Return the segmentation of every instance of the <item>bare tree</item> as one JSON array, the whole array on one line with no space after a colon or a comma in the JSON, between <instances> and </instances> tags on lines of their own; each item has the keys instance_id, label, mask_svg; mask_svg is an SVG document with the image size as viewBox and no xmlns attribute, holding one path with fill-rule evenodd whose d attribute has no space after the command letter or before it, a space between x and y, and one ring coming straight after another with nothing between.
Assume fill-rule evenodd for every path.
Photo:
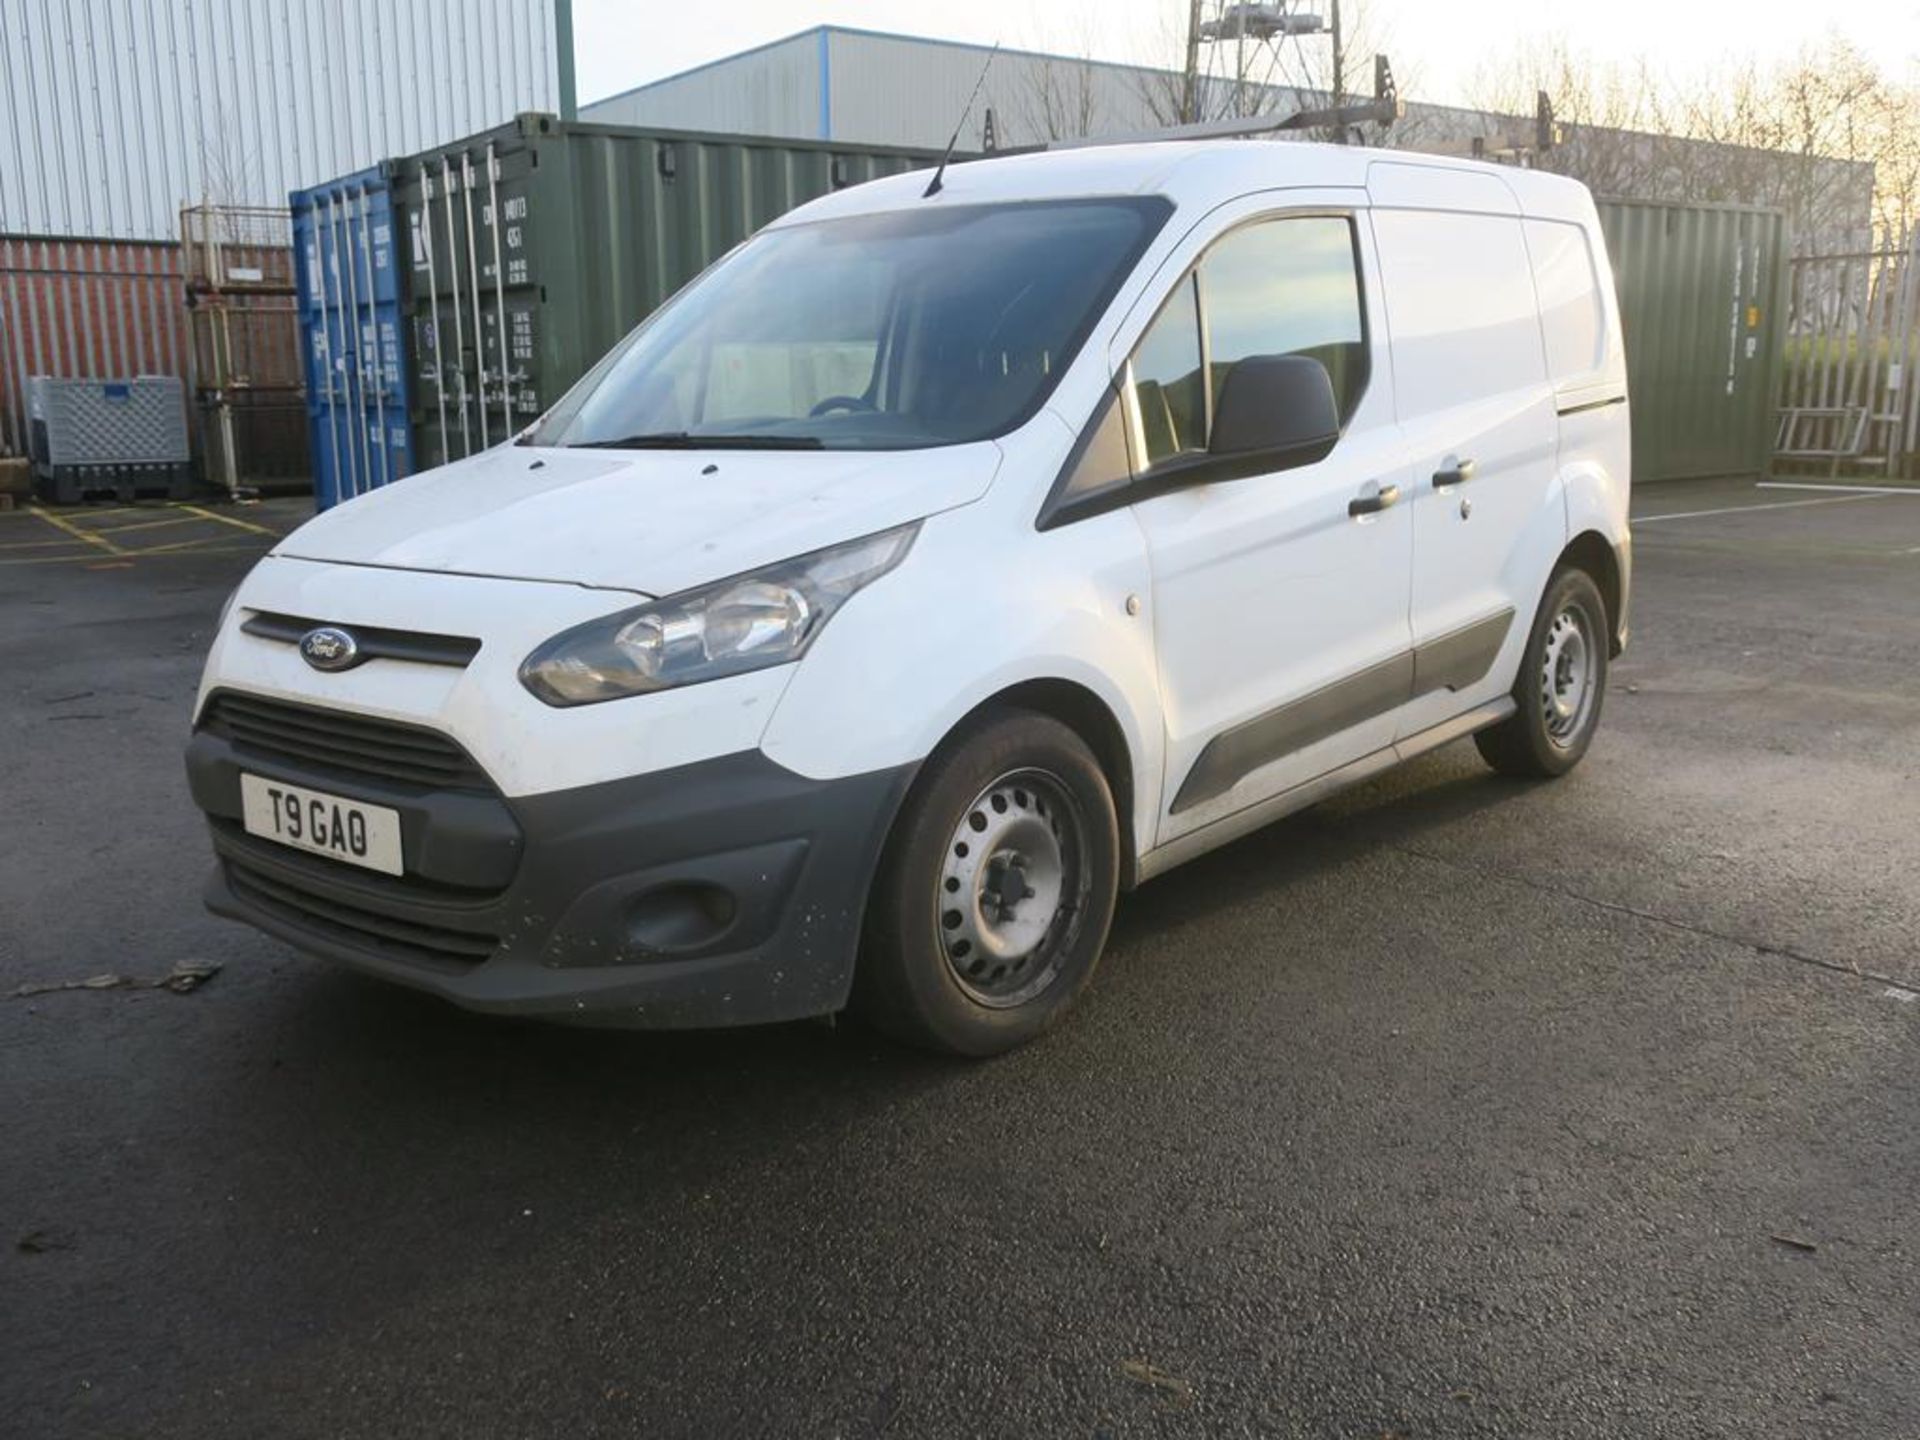
<instances>
[{"instance_id":1,"label":"bare tree","mask_svg":"<svg viewBox=\"0 0 1920 1440\"><path fill-rule=\"evenodd\" d=\"M1019 98L1026 128L1050 141L1082 138L1099 133L1109 124L1100 90L1101 69L1087 56L1091 48L1091 34L1084 29L1073 56L1043 55L1034 57L1023 70L1023 92Z\"/></svg>"},{"instance_id":2,"label":"bare tree","mask_svg":"<svg viewBox=\"0 0 1920 1440\"><path fill-rule=\"evenodd\" d=\"M1680 81L1667 78L1644 58L1625 65L1601 65L1558 44L1518 51L1478 76L1476 101L1490 111L1517 112L1536 90L1547 92L1564 127L1564 143L1537 159L1542 166L1575 175L1600 194L1763 204L1784 208L1802 233L1868 217L1883 231L1904 229L1920 206L1920 89L1891 80L1855 48L1836 38L1770 70L1738 63L1705 68Z\"/></svg>"}]
</instances>

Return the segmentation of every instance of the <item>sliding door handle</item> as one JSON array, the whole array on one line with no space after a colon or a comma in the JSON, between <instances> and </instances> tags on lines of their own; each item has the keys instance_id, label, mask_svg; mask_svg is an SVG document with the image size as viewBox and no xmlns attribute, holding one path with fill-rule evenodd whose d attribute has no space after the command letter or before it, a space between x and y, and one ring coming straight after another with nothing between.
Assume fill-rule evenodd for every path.
<instances>
[{"instance_id":1,"label":"sliding door handle","mask_svg":"<svg viewBox=\"0 0 1920 1440\"><path fill-rule=\"evenodd\" d=\"M1401 493L1398 485L1388 485L1371 486L1349 502L1348 511L1350 517L1358 518L1379 513L1397 503Z\"/></svg>"},{"instance_id":2,"label":"sliding door handle","mask_svg":"<svg viewBox=\"0 0 1920 1440\"><path fill-rule=\"evenodd\" d=\"M1455 459L1445 467L1436 471L1432 476L1432 484L1435 489L1449 488L1470 481L1475 471L1475 462L1470 459Z\"/></svg>"}]
</instances>

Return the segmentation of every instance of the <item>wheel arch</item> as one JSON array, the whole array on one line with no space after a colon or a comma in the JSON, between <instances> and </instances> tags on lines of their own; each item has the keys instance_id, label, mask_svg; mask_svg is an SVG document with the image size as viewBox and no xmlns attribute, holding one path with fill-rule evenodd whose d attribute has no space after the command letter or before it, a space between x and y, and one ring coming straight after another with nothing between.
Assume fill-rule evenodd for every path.
<instances>
[{"instance_id":1,"label":"wheel arch","mask_svg":"<svg viewBox=\"0 0 1920 1440\"><path fill-rule=\"evenodd\" d=\"M1022 710L1045 715L1071 728L1093 752L1112 789L1119 832L1120 886L1124 891L1136 885L1138 852L1134 807L1136 797L1135 758L1120 721L1104 699L1089 687L1072 680L1056 677L1026 679L1001 688L977 703L954 722L939 743L944 746L994 711ZM895 824L907 808L904 801L896 813Z\"/></svg>"},{"instance_id":2,"label":"wheel arch","mask_svg":"<svg viewBox=\"0 0 1920 1440\"><path fill-rule=\"evenodd\" d=\"M1598 531L1589 529L1575 536L1562 551L1555 568L1579 568L1591 576L1600 592L1606 611L1610 654L1617 657L1624 648L1626 639L1627 571L1613 543Z\"/></svg>"}]
</instances>

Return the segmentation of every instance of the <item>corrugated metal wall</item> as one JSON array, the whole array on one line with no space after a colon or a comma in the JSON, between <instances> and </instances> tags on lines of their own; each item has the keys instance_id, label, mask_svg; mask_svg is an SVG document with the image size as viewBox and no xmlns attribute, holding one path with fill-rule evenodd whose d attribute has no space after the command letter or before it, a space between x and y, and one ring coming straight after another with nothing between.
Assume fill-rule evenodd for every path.
<instances>
[{"instance_id":1,"label":"corrugated metal wall","mask_svg":"<svg viewBox=\"0 0 1920 1440\"><path fill-rule=\"evenodd\" d=\"M1783 292L1786 227L1780 212L1742 208L1603 201L1599 207L1619 294L1629 370L1635 483L1763 472L1769 462L1772 434L1770 410L1781 341L1779 302Z\"/></svg>"},{"instance_id":2,"label":"corrugated metal wall","mask_svg":"<svg viewBox=\"0 0 1920 1440\"><path fill-rule=\"evenodd\" d=\"M288 192L389 156L412 152L505 120L521 110L558 108L559 60L555 46L555 0L163 0L0 0L0 58L7 143L0 147L0 232L171 239L185 203L284 205Z\"/></svg>"},{"instance_id":3,"label":"corrugated metal wall","mask_svg":"<svg viewBox=\"0 0 1920 1440\"><path fill-rule=\"evenodd\" d=\"M0 301L0 451L23 452L26 377L35 374L110 377L141 371L191 378L176 247L182 207L192 204L285 206L288 191L502 122L524 109L557 109L563 85L556 16L567 0L141 0L0 0Z\"/></svg>"},{"instance_id":4,"label":"corrugated metal wall","mask_svg":"<svg viewBox=\"0 0 1920 1440\"><path fill-rule=\"evenodd\" d=\"M1023 146L1089 134L1138 132L1166 123L1173 100L1168 72L1018 51L1001 50L979 82L988 48L837 29L830 32L832 138L858 143L944 148L977 82L981 95L962 135L962 146L978 148L985 111L992 109L998 146Z\"/></svg>"},{"instance_id":5,"label":"corrugated metal wall","mask_svg":"<svg viewBox=\"0 0 1920 1440\"><path fill-rule=\"evenodd\" d=\"M799 138L822 138L822 31L812 31L733 55L724 59L581 107L580 121L610 125L678 129Z\"/></svg>"},{"instance_id":6,"label":"corrugated metal wall","mask_svg":"<svg viewBox=\"0 0 1920 1440\"><path fill-rule=\"evenodd\" d=\"M823 26L582 107L582 121L943 150L980 76L989 48ZM1004 49L995 57L960 143L968 151L980 149L985 112L992 109L998 146L1024 146L1086 133L1144 130L1160 123L1147 97L1166 88L1163 71Z\"/></svg>"},{"instance_id":7,"label":"corrugated metal wall","mask_svg":"<svg viewBox=\"0 0 1920 1440\"><path fill-rule=\"evenodd\" d=\"M0 452L26 454L26 379L32 375L114 377L146 373L187 377L190 351L179 246L173 243L71 240L66 238L0 237Z\"/></svg>"}]
</instances>

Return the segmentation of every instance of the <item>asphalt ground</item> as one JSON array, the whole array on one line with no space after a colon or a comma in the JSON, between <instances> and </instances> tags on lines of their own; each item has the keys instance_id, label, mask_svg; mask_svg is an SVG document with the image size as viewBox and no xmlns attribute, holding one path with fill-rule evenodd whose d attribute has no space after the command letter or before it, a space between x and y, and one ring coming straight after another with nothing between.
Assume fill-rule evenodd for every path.
<instances>
[{"instance_id":1,"label":"asphalt ground","mask_svg":"<svg viewBox=\"0 0 1920 1440\"><path fill-rule=\"evenodd\" d=\"M107 974L155 980L184 960L225 967L191 994L130 987L0 998L0 1432L30 1437L786 1435L1891 1436L1920 1433L1920 1066L1920 497L1726 483L1650 488L1638 497L1636 627L1590 758L1567 780L1535 787L1496 779L1463 743L1166 876L1124 900L1099 980L1071 1022L1034 1048L983 1066L905 1054L846 1026L654 1037L486 1021L306 959L199 909L208 853L179 762L200 657L222 597L295 507L0 514L0 990Z\"/></svg>"}]
</instances>

